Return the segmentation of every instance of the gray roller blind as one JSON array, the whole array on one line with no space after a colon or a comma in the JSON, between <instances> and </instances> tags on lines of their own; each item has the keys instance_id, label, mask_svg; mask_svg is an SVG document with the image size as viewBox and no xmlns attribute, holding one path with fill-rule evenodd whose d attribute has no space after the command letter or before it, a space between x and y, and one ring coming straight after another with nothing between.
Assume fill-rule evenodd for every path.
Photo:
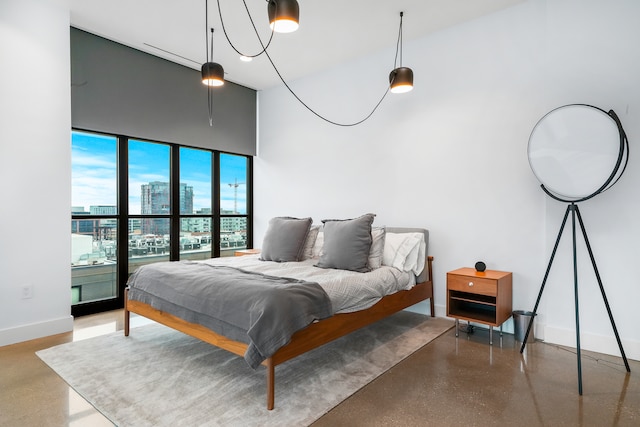
<instances>
[{"instance_id":1,"label":"gray roller blind","mask_svg":"<svg viewBox=\"0 0 640 427\"><path fill-rule=\"evenodd\" d=\"M125 135L137 138L169 142L248 155L256 155L256 91L227 81L223 87L214 89L214 127L209 126L206 88L202 85L199 71L156 57L71 27L71 60L72 126L76 128Z\"/></svg>"}]
</instances>

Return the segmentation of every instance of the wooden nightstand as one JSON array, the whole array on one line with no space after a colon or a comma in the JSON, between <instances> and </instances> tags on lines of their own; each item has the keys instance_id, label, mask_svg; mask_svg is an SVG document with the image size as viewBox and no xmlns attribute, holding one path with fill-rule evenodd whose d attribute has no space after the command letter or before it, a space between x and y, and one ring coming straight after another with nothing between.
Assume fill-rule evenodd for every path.
<instances>
[{"instance_id":1,"label":"wooden nightstand","mask_svg":"<svg viewBox=\"0 0 640 427\"><path fill-rule=\"evenodd\" d=\"M459 319L485 324L490 326L490 344L493 344L493 327L498 325L502 336L502 324L512 316L512 272L489 270L480 273L473 268L462 268L447 273L447 316L456 318L456 337L458 336L459 324Z\"/></svg>"},{"instance_id":2,"label":"wooden nightstand","mask_svg":"<svg viewBox=\"0 0 640 427\"><path fill-rule=\"evenodd\" d=\"M245 249L243 250L237 250L234 252L234 256L242 256L247 255L258 254L260 253L260 249Z\"/></svg>"}]
</instances>

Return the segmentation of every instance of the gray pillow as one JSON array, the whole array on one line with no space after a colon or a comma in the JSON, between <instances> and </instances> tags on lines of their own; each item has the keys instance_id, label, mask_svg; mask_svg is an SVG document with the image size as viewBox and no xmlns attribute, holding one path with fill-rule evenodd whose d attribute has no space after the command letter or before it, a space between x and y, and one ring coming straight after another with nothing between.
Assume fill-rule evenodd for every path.
<instances>
[{"instance_id":1,"label":"gray pillow","mask_svg":"<svg viewBox=\"0 0 640 427\"><path fill-rule=\"evenodd\" d=\"M359 272L369 272L368 260L370 249L372 244L371 227L374 220L375 214L366 214L355 219L343 220L323 220L324 226L324 242L322 254L316 266L322 268L330 268L348 270Z\"/></svg>"},{"instance_id":2,"label":"gray pillow","mask_svg":"<svg viewBox=\"0 0 640 427\"><path fill-rule=\"evenodd\" d=\"M312 223L312 218L275 217L271 219L264 237L262 246L260 259L266 261L286 262L289 261L300 261L303 256L304 245Z\"/></svg>"}]
</instances>

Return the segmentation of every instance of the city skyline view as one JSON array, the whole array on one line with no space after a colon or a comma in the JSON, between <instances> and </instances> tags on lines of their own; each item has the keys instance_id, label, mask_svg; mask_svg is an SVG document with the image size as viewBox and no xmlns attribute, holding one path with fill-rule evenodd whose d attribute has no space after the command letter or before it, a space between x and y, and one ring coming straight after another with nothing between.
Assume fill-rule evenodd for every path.
<instances>
[{"instance_id":1,"label":"city skyline view","mask_svg":"<svg viewBox=\"0 0 640 427\"><path fill-rule=\"evenodd\" d=\"M88 211L91 206L117 206L117 142L116 137L73 131L72 138L72 206L81 207ZM141 214L141 187L152 182L169 182L170 172L170 145L130 139L129 144L129 214ZM212 207L211 196L211 152L194 148L180 147L180 182L193 188L193 212ZM246 214L246 174L247 166L245 157L222 153L220 157L221 181L220 189L221 209L232 213L236 204L238 213Z\"/></svg>"},{"instance_id":2,"label":"city skyline view","mask_svg":"<svg viewBox=\"0 0 640 427\"><path fill-rule=\"evenodd\" d=\"M246 180L249 163L246 156L220 153L220 188L215 191L212 187L216 171L212 170L215 151L178 146L178 159L171 159L172 145L128 139L126 156L118 158L118 139L114 136L72 130L72 183L71 213L71 230L72 306L112 299L118 295L119 272L130 274L142 265L177 258L181 260L198 260L228 255L247 246L247 194ZM127 176L128 204L127 211L118 211L118 166L127 168ZM171 166L179 165L179 212L169 212L170 198ZM212 217L214 193L220 195L220 210L226 214L236 212L242 216L222 216L215 225ZM127 215L126 221L107 217L118 213ZM170 214L165 218L150 218L146 215ZM179 225L179 233L173 234L172 225ZM180 215L201 213L201 216L184 217ZM124 229L128 232L126 238L118 233ZM122 254L123 247L127 255Z\"/></svg>"}]
</instances>

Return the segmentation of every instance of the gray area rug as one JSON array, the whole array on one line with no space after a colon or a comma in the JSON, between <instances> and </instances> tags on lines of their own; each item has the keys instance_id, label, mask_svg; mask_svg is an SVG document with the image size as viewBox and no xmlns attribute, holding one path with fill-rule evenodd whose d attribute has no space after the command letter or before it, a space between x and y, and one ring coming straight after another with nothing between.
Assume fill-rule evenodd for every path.
<instances>
[{"instance_id":1,"label":"gray area rug","mask_svg":"<svg viewBox=\"0 0 640 427\"><path fill-rule=\"evenodd\" d=\"M61 345L37 352L38 356L61 376L65 381L116 425L127 426L301 426L310 424L364 386L417 350L452 327L453 321L404 311L276 367L275 410L266 410L265 368L261 366L254 372L242 358L161 325L154 324L132 328L130 337L124 337L122 331L104 336Z\"/></svg>"}]
</instances>

